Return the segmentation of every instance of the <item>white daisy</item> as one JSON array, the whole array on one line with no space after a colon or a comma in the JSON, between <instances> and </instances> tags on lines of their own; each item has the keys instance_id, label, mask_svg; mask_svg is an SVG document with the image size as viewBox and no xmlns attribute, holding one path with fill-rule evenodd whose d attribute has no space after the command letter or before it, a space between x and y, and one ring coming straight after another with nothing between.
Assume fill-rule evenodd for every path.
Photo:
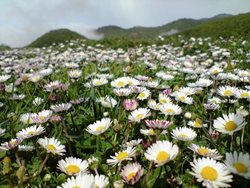
<instances>
[{"instance_id":1,"label":"white daisy","mask_svg":"<svg viewBox=\"0 0 250 188\"><path fill-rule=\"evenodd\" d=\"M95 181L94 185L95 183L94 187L97 188L103 188L107 187L108 183L109 185L109 181L108 177L107 177L104 175L95 175L94 180Z\"/></svg>"},{"instance_id":2,"label":"white daisy","mask_svg":"<svg viewBox=\"0 0 250 188\"><path fill-rule=\"evenodd\" d=\"M247 153L241 153L243 152L238 153L235 151L232 153L226 153L226 159L225 163L231 172L238 175L242 176L247 179L249 179L250 177L250 161L249 154Z\"/></svg>"},{"instance_id":3,"label":"white daisy","mask_svg":"<svg viewBox=\"0 0 250 188\"><path fill-rule=\"evenodd\" d=\"M79 175L75 177L74 176L67 179L67 182L64 183L60 186L57 188L93 188L95 184L94 176L92 175L84 174L80 174L82 175Z\"/></svg>"},{"instance_id":4,"label":"white daisy","mask_svg":"<svg viewBox=\"0 0 250 188\"><path fill-rule=\"evenodd\" d=\"M122 168L121 174L123 181L124 182L128 184L133 185L138 182L141 177L143 174L144 169L143 168L139 163L131 163L133 164L128 164Z\"/></svg>"},{"instance_id":5,"label":"white daisy","mask_svg":"<svg viewBox=\"0 0 250 188\"><path fill-rule=\"evenodd\" d=\"M116 151L115 156L111 156L111 159L107 159L107 163L110 165L116 166L114 165L118 164L120 165L122 161L127 160L131 160L134 155L135 155L136 149L133 147L128 147L128 148L119 152L117 152Z\"/></svg>"},{"instance_id":6,"label":"white daisy","mask_svg":"<svg viewBox=\"0 0 250 188\"><path fill-rule=\"evenodd\" d=\"M157 142L153 144L148 148L144 154L147 159L154 162L156 165L157 166L161 166L168 162L168 161L172 160L178 155L179 149L177 145L175 145L168 141L157 141Z\"/></svg>"},{"instance_id":7,"label":"white daisy","mask_svg":"<svg viewBox=\"0 0 250 188\"><path fill-rule=\"evenodd\" d=\"M195 161L191 162L192 170L193 171L189 173L196 177L198 182L202 182L202 185L208 188L230 187L231 186L227 183L233 182L232 181L233 176L229 174L231 173L230 172L224 164L216 161L216 160L208 158L199 158L193 160Z\"/></svg>"},{"instance_id":8,"label":"white daisy","mask_svg":"<svg viewBox=\"0 0 250 188\"><path fill-rule=\"evenodd\" d=\"M189 149L190 149L197 154L201 156L213 158L213 159L218 160L222 158L222 157L218 152L216 149L211 149L207 147L203 146L199 146L195 144L191 144L189 147Z\"/></svg>"},{"instance_id":9,"label":"white daisy","mask_svg":"<svg viewBox=\"0 0 250 188\"><path fill-rule=\"evenodd\" d=\"M221 117L215 119L213 125L216 130L217 131L222 133L225 134L233 135L233 133L242 129L245 124L246 126L246 124L245 120L243 116L239 114L235 114L231 113L227 115L223 114L223 118Z\"/></svg>"},{"instance_id":10,"label":"white daisy","mask_svg":"<svg viewBox=\"0 0 250 188\"><path fill-rule=\"evenodd\" d=\"M146 118L151 115L150 110L146 108L139 108L135 110L131 112L131 113L128 117L129 120L133 122L140 122L141 120Z\"/></svg>"},{"instance_id":11,"label":"white daisy","mask_svg":"<svg viewBox=\"0 0 250 188\"><path fill-rule=\"evenodd\" d=\"M86 130L90 133L95 135L99 135L103 133L109 128L112 123L111 119L109 118L104 118L100 120L95 122L95 123L88 125L87 129Z\"/></svg>"},{"instance_id":12,"label":"white daisy","mask_svg":"<svg viewBox=\"0 0 250 188\"><path fill-rule=\"evenodd\" d=\"M39 138L37 142L49 153L60 155L64 155L65 151L66 153L65 146L61 144L61 142L53 137L54 138L50 138L44 137L46 138Z\"/></svg>"},{"instance_id":13,"label":"white daisy","mask_svg":"<svg viewBox=\"0 0 250 188\"><path fill-rule=\"evenodd\" d=\"M36 126L33 126L23 129L16 134L17 137L22 137L24 139L33 137L41 134L45 132L44 126L43 128L40 124L39 126L35 125Z\"/></svg>"},{"instance_id":14,"label":"white daisy","mask_svg":"<svg viewBox=\"0 0 250 188\"><path fill-rule=\"evenodd\" d=\"M88 162L85 160L83 160L78 158L72 157L68 157L63 160L63 159L58 162L58 169L59 169L68 175L72 175L76 176L80 174L86 174L88 171Z\"/></svg>"},{"instance_id":15,"label":"white daisy","mask_svg":"<svg viewBox=\"0 0 250 188\"><path fill-rule=\"evenodd\" d=\"M182 113L182 110L180 106L172 104L173 103L168 103L160 106L160 110L163 114L168 115L178 115Z\"/></svg>"},{"instance_id":16,"label":"white daisy","mask_svg":"<svg viewBox=\"0 0 250 188\"><path fill-rule=\"evenodd\" d=\"M191 141L195 139L197 135L195 131L193 129L185 127L176 127L171 133L172 137L175 139L183 141Z\"/></svg>"}]
</instances>

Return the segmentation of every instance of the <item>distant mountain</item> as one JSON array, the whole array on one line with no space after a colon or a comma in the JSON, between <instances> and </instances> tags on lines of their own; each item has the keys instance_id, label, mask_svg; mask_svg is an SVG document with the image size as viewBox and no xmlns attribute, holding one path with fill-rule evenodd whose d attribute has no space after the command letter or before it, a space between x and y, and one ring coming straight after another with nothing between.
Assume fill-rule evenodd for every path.
<instances>
[{"instance_id":1,"label":"distant mountain","mask_svg":"<svg viewBox=\"0 0 250 188\"><path fill-rule=\"evenodd\" d=\"M38 38L29 45L27 46L30 47L40 47L49 46L53 44L54 43L62 43L66 41L78 39L85 39L85 37L76 32L72 31L68 29L56 29L58 30L53 30L46 33L40 37Z\"/></svg>"},{"instance_id":2,"label":"distant mountain","mask_svg":"<svg viewBox=\"0 0 250 188\"><path fill-rule=\"evenodd\" d=\"M233 36L237 37L238 36L243 37L246 39L250 39L250 13L245 13L247 14L242 14L234 16L232 16L217 20L210 20L209 22L203 23L180 33L181 34L185 36L192 37L190 36L198 37L202 36L203 37L221 37L219 36L228 37Z\"/></svg>"},{"instance_id":3,"label":"distant mountain","mask_svg":"<svg viewBox=\"0 0 250 188\"><path fill-rule=\"evenodd\" d=\"M187 30L195 26L211 21L220 20L229 17L233 16L229 14L221 14L210 18L206 18L195 20L197 19L188 19L186 18L177 20L167 24L161 26L155 27L135 27L126 29L116 26L106 26L96 29L97 33L102 34L105 36L103 37L111 38L128 37L137 38L141 38L156 37L160 35L171 35L176 33L179 32Z\"/></svg>"}]
</instances>

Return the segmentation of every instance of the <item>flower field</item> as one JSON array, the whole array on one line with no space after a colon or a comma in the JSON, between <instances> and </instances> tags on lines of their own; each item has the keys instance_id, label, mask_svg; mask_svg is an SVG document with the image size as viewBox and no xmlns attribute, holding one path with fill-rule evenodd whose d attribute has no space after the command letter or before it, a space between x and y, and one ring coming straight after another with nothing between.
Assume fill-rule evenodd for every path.
<instances>
[{"instance_id":1,"label":"flower field","mask_svg":"<svg viewBox=\"0 0 250 188\"><path fill-rule=\"evenodd\" d=\"M101 44L90 45L81 40L77 40L42 48L30 48L16 49L0 52L0 187L50 187L81 188L164 187L248 187L250 175L250 139L249 128L250 118L249 114L250 108L250 43L241 39L226 39L196 38L184 39L179 37L177 42L148 45L141 45L127 49L118 49L104 48Z\"/></svg>"}]
</instances>

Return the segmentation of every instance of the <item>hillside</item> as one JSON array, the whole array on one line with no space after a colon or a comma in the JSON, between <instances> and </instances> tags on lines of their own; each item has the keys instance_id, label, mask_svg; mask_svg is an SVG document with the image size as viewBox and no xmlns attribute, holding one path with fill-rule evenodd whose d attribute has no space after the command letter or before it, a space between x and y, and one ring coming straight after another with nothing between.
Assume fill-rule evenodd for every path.
<instances>
[{"instance_id":1,"label":"hillside","mask_svg":"<svg viewBox=\"0 0 250 188\"><path fill-rule=\"evenodd\" d=\"M2 44L0 44L0 51L10 50L11 49L8 45Z\"/></svg>"},{"instance_id":2,"label":"hillside","mask_svg":"<svg viewBox=\"0 0 250 188\"><path fill-rule=\"evenodd\" d=\"M97 32L104 35L104 37L109 38L132 37L130 38L149 38L156 37L160 35L170 35L174 34L178 32L184 31L193 27L210 21L219 20L223 19L227 17L228 17L232 16L228 14L221 14L210 18L205 18L196 20L194 19L188 19L186 18L177 20L161 26L155 27L136 27L125 29L120 27L114 26L108 26L102 27L97 29Z\"/></svg>"},{"instance_id":3,"label":"hillside","mask_svg":"<svg viewBox=\"0 0 250 188\"><path fill-rule=\"evenodd\" d=\"M86 38L85 37L81 35L76 32L72 31L68 29L59 29L57 30L53 30L46 33L31 43L28 47L42 47L51 45L54 43L62 43L68 40L82 39Z\"/></svg>"},{"instance_id":4,"label":"hillside","mask_svg":"<svg viewBox=\"0 0 250 188\"><path fill-rule=\"evenodd\" d=\"M238 36L243 37L246 39L250 39L250 13L246 13L248 14L242 14L235 16L229 17L222 20L216 20L210 21L206 23L201 24L190 29L182 32L181 34L188 37L194 36L195 37L201 37L199 36L206 37L221 37L219 36L226 37L234 36L236 37Z\"/></svg>"}]
</instances>

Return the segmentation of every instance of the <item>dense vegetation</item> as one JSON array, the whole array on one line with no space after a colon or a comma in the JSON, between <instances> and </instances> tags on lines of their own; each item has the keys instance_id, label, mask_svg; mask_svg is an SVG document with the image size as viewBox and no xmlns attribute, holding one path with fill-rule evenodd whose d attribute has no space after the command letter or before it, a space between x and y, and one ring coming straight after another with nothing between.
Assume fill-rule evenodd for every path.
<instances>
[{"instance_id":1,"label":"dense vegetation","mask_svg":"<svg viewBox=\"0 0 250 188\"><path fill-rule=\"evenodd\" d=\"M183 35L189 37L193 36L196 37L214 37L214 38L222 36L228 38L232 36L237 37L241 37L245 39L250 40L250 13L246 13L248 14L243 14L235 16L234 16L220 20L208 22L209 23L204 23L181 33Z\"/></svg>"},{"instance_id":2,"label":"dense vegetation","mask_svg":"<svg viewBox=\"0 0 250 188\"><path fill-rule=\"evenodd\" d=\"M60 43L71 40L80 39L84 39L85 37L75 32L68 29L57 29L59 30L54 30L47 33L43 35L37 39L29 45L27 46L32 47L40 47L49 46L56 43Z\"/></svg>"}]
</instances>

